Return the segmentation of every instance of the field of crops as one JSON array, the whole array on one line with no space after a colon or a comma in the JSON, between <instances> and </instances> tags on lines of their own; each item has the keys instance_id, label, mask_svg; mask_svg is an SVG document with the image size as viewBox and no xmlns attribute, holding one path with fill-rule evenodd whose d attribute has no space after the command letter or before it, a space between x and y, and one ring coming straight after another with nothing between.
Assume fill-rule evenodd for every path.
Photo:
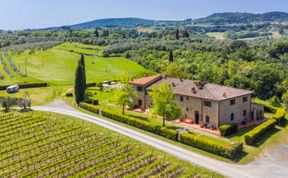
<instances>
[{"instance_id":1,"label":"field of crops","mask_svg":"<svg viewBox=\"0 0 288 178\"><path fill-rule=\"evenodd\" d=\"M195 176L200 177L221 177L220 175L212 173L205 169L194 166L188 163L165 154L159 151L130 139L97 126L72 118L48 113L32 112L23 114L18 112L4 113L0 113L0 177L98 177L191 177Z\"/></svg>"}]
</instances>

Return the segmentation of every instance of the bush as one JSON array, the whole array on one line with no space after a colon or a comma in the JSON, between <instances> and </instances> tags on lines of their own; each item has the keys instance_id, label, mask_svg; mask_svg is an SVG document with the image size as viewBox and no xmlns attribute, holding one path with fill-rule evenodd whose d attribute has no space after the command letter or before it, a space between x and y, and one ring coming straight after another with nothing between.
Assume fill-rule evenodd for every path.
<instances>
[{"instance_id":1,"label":"bush","mask_svg":"<svg viewBox=\"0 0 288 178\"><path fill-rule=\"evenodd\" d=\"M66 97L73 97L73 93L71 92L66 92Z\"/></svg>"},{"instance_id":2,"label":"bush","mask_svg":"<svg viewBox=\"0 0 288 178\"><path fill-rule=\"evenodd\" d=\"M190 133L185 133L180 135L180 142L209 152L215 154L231 159L238 155L237 154L242 152L243 148L243 144L241 143L230 144L230 143L210 137L189 132ZM114 111L108 111L104 109L100 113L105 117L127 124L138 128L164 137L178 142L178 134L175 128L169 128L158 125L132 117L120 114ZM94 106L90 104L84 103L80 103L80 107L94 113L99 114L100 106Z\"/></svg>"},{"instance_id":3,"label":"bush","mask_svg":"<svg viewBox=\"0 0 288 178\"><path fill-rule=\"evenodd\" d=\"M235 123L234 123L230 125L226 124L228 125L221 125L219 128L221 135L222 136L228 136L233 134L237 132L238 129L238 125Z\"/></svg>"},{"instance_id":4,"label":"bush","mask_svg":"<svg viewBox=\"0 0 288 178\"><path fill-rule=\"evenodd\" d=\"M91 83L87 83L86 86L89 87L94 87L98 84L95 82Z\"/></svg>"},{"instance_id":5,"label":"bush","mask_svg":"<svg viewBox=\"0 0 288 178\"><path fill-rule=\"evenodd\" d=\"M245 137L245 143L248 145L254 145L258 139L262 136L268 131L271 129L275 128L277 121L274 119L269 119L252 130L245 134L244 139Z\"/></svg>"},{"instance_id":6,"label":"bush","mask_svg":"<svg viewBox=\"0 0 288 178\"><path fill-rule=\"evenodd\" d=\"M188 132L187 133L181 134L180 137L180 142L191 146L197 148L204 150L208 152L216 154L230 159L235 158L238 154L242 152L243 148L243 144L241 143L228 144L226 145L222 143L218 143L214 138L211 138L206 136Z\"/></svg>"}]
</instances>

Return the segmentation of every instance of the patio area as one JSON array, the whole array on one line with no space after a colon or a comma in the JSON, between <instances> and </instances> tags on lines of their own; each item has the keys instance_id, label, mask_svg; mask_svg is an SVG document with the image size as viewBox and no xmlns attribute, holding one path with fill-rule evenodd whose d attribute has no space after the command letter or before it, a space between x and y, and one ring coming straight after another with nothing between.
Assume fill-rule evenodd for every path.
<instances>
[{"instance_id":1,"label":"patio area","mask_svg":"<svg viewBox=\"0 0 288 178\"><path fill-rule=\"evenodd\" d=\"M207 133L212 134L218 136L220 136L220 132L219 129L214 130L209 128L201 127L201 125L199 124L193 124L193 122L189 119L181 118L183 119L180 119L173 121L173 123L183 127L190 128L199 131L201 133ZM240 129L248 127L255 125L258 125L268 120L268 118L262 118L264 119L251 121L244 125L240 123L238 125L238 129Z\"/></svg>"},{"instance_id":2,"label":"patio area","mask_svg":"<svg viewBox=\"0 0 288 178\"><path fill-rule=\"evenodd\" d=\"M195 129L201 133L205 134L206 133L207 133L219 136L220 135L220 131L218 130L213 130L209 128L201 127L201 125L197 124L193 124L191 120L189 119L180 119L173 121L173 123L179 125L179 126L183 126L187 128L190 128L195 130Z\"/></svg>"}]
</instances>

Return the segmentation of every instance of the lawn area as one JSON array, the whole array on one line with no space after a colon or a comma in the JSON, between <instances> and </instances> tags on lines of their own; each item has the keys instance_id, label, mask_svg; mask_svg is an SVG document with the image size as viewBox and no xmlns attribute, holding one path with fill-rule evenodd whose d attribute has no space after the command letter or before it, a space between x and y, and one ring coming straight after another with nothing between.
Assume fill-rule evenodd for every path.
<instances>
[{"instance_id":1,"label":"lawn area","mask_svg":"<svg viewBox=\"0 0 288 178\"><path fill-rule=\"evenodd\" d=\"M50 87L37 88L25 89L20 89L19 92L13 94L9 94L5 91L0 91L0 96L7 97L23 98L26 96L32 100L32 105L42 105L53 101L58 97L62 95L69 87L70 86L52 86Z\"/></svg>"},{"instance_id":2,"label":"lawn area","mask_svg":"<svg viewBox=\"0 0 288 178\"><path fill-rule=\"evenodd\" d=\"M225 33L223 32L209 32L211 33L206 33L206 35L209 35L207 36L212 37L218 40L225 40Z\"/></svg>"},{"instance_id":3,"label":"lawn area","mask_svg":"<svg viewBox=\"0 0 288 178\"><path fill-rule=\"evenodd\" d=\"M96 46L90 45L86 45L78 43L65 43L44 51L39 50L31 54L27 51L21 54L10 54L13 61L20 69L23 73L26 65L25 59L27 59L28 78L16 78L12 80L10 78L7 80L1 81L1 83L12 84L16 82L31 81L39 80L44 82L48 82L55 85L69 85L73 84L75 72L76 67L78 62L79 56L77 52L89 54L85 56L87 82L92 82L116 79L121 75L126 74L138 75L148 71L136 63L124 58L118 57L111 57L107 58L101 57L103 51L105 47Z\"/></svg>"}]
</instances>

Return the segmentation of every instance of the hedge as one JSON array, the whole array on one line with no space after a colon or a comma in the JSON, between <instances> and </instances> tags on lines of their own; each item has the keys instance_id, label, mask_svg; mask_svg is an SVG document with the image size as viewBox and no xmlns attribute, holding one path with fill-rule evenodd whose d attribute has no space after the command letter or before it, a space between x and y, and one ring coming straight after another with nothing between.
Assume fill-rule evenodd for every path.
<instances>
[{"instance_id":1,"label":"hedge","mask_svg":"<svg viewBox=\"0 0 288 178\"><path fill-rule=\"evenodd\" d=\"M285 121L285 109L281 108L278 108L276 112L272 118L276 120L278 125L282 125Z\"/></svg>"},{"instance_id":2,"label":"hedge","mask_svg":"<svg viewBox=\"0 0 288 178\"><path fill-rule=\"evenodd\" d=\"M29 88L36 88L43 87L47 87L49 86L48 83L29 83L25 84L20 84L18 85L20 89ZM0 90L7 90L5 89L11 85L6 85L4 86L0 86Z\"/></svg>"},{"instance_id":3,"label":"hedge","mask_svg":"<svg viewBox=\"0 0 288 178\"><path fill-rule=\"evenodd\" d=\"M238 128L238 125L235 123L234 123L230 125L229 124L225 125L221 125L219 128L221 136L228 136L233 134L237 132Z\"/></svg>"},{"instance_id":4,"label":"hedge","mask_svg":"<svg viewBox=\"0 0 288 178\"><path fill-rule=\"evenodd\" d=\"M156 124L146 122L136 118L125 115L120 114L114 111L108 111L103 109L102 111L101 109L101 114L105 117L124 123L138 128L143 130L157 134L172 140L177 141L178 139L178 134L176 130L163 127L159 125L154 125ZM85 103L80 103L80 105L79 106L84 109L88 110L97 114L99 114L100 106L97 106Z\"/></svg>"},{"instance_id":5,"label":"hedge","mask_svg":"<svg viewBox=\"0 0 288 178\"><path fill-rule=\"evenodd\" d=\"M188 131L187 133L181 134L180 137L180 142L196 148L198 148L206 151L212 153L231 159L237 157L237 155L243 151L243 144L241 143L232 143L234 144L227 143L226 145L222 143L218 143L213 138L202 135L190 133Z\"/></svg>"},{"instance_id":6,"label":"hedge","mask_svg":"<svg viewBox=\"0 0 288 178\"><path fill-rule=\"evenodd\" d=\"M101 110L101 114L106 117L126 124L133 126L146 131L151 132L169 139L183 143L191 146L197 148L204 150L208 152L222 156L230 159L236 157L239 152L240 154L243 150L243 144L241 143L230 144L230 143L210 137L190 132L185 133L180 135L180 140L178 140L178 134L176 130L151 123L132 117L120 114L114 111L108 111L104 109ZM94 113L99 114L100 106L95 106L90 104L84 103L80 103L80 107Z\"/></svg>"},{"instance_id":7,"label":"hedge","mask_svg":"<svg viewBox=\"0 0 288 178\"><path fill-rule=\"evenodd\" d=\"M268 131L271 129L275 128L277 121L274 119L270 119L268 120L256 127L252 130L245 134L244 139L245 137L245 143L248 145L254 145L258 139L262 136Z\"/></svg>"},{"instance_id":8,"label":"hedge","mask_svg":"<svg viewBox=\"0 0 288 178\"><path fill-rule=\"evenodd\" d=\"M264 106L264 111L269 112L274 114L272 118L276 120L278 125L280 125L280 126L285 123L286 119L285 118L285 109L283 108L274 107L274 106L267 104L261 103L257 103L259 104L263 106Z\"/></svg>"}]
</instances>

